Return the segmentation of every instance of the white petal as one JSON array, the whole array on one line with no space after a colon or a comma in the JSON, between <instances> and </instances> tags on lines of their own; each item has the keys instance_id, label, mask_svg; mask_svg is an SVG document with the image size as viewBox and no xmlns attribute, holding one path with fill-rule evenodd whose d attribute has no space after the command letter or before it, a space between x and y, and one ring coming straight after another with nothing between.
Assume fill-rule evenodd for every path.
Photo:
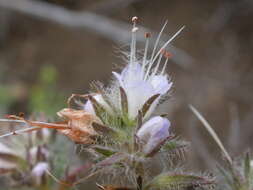
<instances>
[{"instance_id":1,"label":"white petal","mask_svg":"<svg viewBox=\"0 0 253 190\"><path fill-rule=\"evenodd\" d=\"M121 77L124 84L126 84L142 80L142 70L140 64L136 63L130 67L130 65L127 65L123 70L121 73Z\"/></svg>"},{"instance_id":2,"label":"white petal","mask_svg":"<svg viewBox=\"0 0 253 190\"><path fill-rule=\"evenodd\" d=\"M133 119L137 116L138 112L149 98L154 95L154 91L152 86L148 83L144 81L140 81L136 82L133 82L126 85L125 84L125 88L124 88L126 92L128 101L128 106L129 116L132 120Z\"/></svg>"},{"instance_id":3,"label":"white petal","mask_svg":"<svg viewBox=\"0 0 253 190\"><path fill-rule=\"evenodd\" d=\"M169 82L166 76L158 75L157 75L153 77L151 81L151 83L154 88L157 94L158 93L162 95L168 92L169 90L172 86L172 82Z\"/></svg>"}]
</instances>

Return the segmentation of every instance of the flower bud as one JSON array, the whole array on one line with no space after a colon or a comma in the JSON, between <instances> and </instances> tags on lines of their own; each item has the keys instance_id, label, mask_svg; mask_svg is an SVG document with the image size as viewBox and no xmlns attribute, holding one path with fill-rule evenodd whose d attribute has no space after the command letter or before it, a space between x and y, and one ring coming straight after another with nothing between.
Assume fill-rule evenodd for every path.
<instances>
[{"instance_id":1,"label":"flower bud","mask_svg":"<svg viewBox=\"0 0 253 190\"><path fill-rule=\"evenodd\" d=\"M142 125L142 127L138 130L137 135L137 136L139 139L143 144L143 148L142 150L146 155L149 154L159 147L170 135L169 131L170 125L170 124L169 120L160 116L157 116L152 118Z\"/></svg>"}]
</instances>

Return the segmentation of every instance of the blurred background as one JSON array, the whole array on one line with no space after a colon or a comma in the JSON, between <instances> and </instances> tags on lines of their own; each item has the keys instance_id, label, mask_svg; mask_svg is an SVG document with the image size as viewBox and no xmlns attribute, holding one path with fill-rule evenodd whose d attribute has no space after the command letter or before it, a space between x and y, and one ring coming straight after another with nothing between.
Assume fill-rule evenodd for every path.
<instances>
[{"instance_id":1,"label":"blurred background","mask_svg":"<svg viewBox=\"0 0 253 190\"><path fill-rule=\"evenodd\" d=\"M144 32L151 32L154 40L167 19L168 24L161 41L166 40L182 26L186 26L183 32L167 48L173 55L168 64L167 71L175 84L169 100L159 108L159 113L167 113L176 134L191 142L191 151L186 160L191 168L206 169L213 167L216 160L221 158L220 152L213 140L188 108L188 104L194 105L205 117L215 129L232 156L236 156L252 146L253 128L253 67L252 63L253 33L252 19L253 15L253 0L214 0L210 1L190 0L75 0L0 0L0 112L2 118L6 114L16 114L23 111L26 115L43 112L50 118L56 118L55 113L66 106L67 97L74 93L88 93L90 81L98 80L106 84L110 81L112 69L117 70L123 63L118 50L127 50L131 37L131 16L138 16L140 29L138 39L138 48L144 48Z\"/></svg>"}]
</instances>

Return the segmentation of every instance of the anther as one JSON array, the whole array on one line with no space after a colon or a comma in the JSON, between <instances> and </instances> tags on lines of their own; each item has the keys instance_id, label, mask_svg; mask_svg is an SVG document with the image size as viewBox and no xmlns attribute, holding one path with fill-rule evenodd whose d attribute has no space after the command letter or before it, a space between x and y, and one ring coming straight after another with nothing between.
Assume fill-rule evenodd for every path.
<instances>
[{"instance_id":1,"label":"anther","mask_svg":"<svg viewBox=\"0 0 253 190\"><path fill-rule=\"evenodd\" d=\"M147 32L145 34L145 38L150 38L151 37L151 33Z\"/></svg>"},{"instance_id":2,"label":"anther","mask_svg":"<svg viewBox=\"0 0 253 190\"><path fill-rule=\"evenodd\" d=\"M167 58L171 58L172 57L172 53L168 51L165 51L164 55L166 59Z\"/></svg>"},{"instance_id":3,"label":"anther","mask_svg":"<svg viewBox=\"0 0 253 190\"><path fill-rule=\"evenodd\" d=\"M132 22L135 23L138 21L138 17L134 16L133 18L132 16Z\"/></svg>"}]
</instances>

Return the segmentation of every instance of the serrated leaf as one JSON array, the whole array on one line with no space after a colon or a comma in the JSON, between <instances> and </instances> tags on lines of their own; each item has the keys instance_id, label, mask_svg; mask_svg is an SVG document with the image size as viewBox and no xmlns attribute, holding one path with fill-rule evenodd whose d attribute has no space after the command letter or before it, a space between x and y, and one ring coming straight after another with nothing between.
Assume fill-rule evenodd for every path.
<instances>
[{"instance_id":1,"label":"serrated leaf","mask_svg":"<svg viewBox=\"0 0 253 190\"><path fill-rule=\"evenodd\" d=\"M214 185L214 180L209 178L191 174L184 174L178 173L180 174L174 173L164 173L157 176L147 184L145 185L144 190L155 189L168 189L172 190L175 189L186 188L190 189L190 188L194 189L197 187L205 187Z\"/></svg>"}]
</instances>

